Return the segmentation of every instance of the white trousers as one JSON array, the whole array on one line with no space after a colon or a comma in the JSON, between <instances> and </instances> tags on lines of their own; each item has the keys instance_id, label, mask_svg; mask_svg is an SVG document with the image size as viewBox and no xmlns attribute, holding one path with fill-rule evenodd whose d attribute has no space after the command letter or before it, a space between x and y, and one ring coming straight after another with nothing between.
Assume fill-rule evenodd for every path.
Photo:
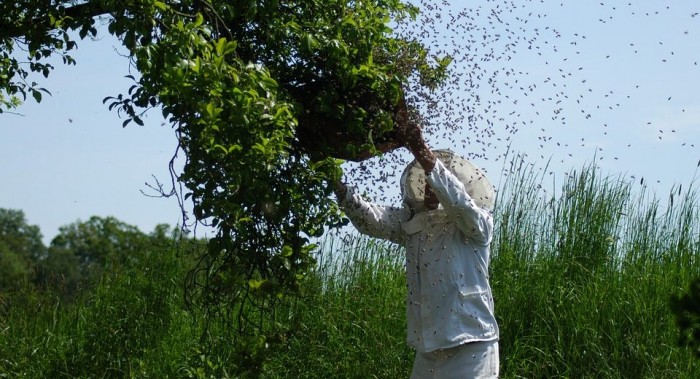
<instances>
[{"instance_id":1,"label":"white trousers","mask_svg":"<svg viewBox=\"0 0 700 379\"><path fill-rule=\"evenodd\" d=\"M411 379L465 379L498 378L499 372L499 355L498 340L493 341L483 341L468 343L455 347L427 353L417 352L412 370Z\"/></svg>"}]
</instances>

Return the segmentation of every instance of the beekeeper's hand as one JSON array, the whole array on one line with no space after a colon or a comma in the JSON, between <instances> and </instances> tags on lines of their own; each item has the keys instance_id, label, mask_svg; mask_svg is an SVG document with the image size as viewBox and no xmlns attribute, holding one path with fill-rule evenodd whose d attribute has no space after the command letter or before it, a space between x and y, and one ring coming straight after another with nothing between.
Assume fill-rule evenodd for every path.
<instances>
[{"instance_id":1,"label":"beekeeper's hand","mask_svg":"<svg viewBox=\"0 0 700 379\"><path fill-rule=\"evenodd\" d=\"M439 200L433 190L429 183L426 182L425 186L424 199L424 205L428 210L432 210L437 209L439 204Z\"/></svg>"},{"instance_id":2,"label":"beekeeper's hand","mask_svg":"<svg viewBox=\"0 0 700 379\"><path fill-rule=\"evenodd\" d=\"M398 122L395 126L395 132L398 139L405 147L409 149L421 166L426 172L430 172L434 166L435 162L435 157L425 141L423 137L421 128L416 123L406 122Z\"/></svg>"},{"instance_id":3,"label":"beekeeper's hand","mask_svg":"<svg viewBox=\"0 0 700 379\"><path fill-rule=\"evenodd\" d=\"M346 196L347 191L347 187L345 183L341 180L338 180L334 182L334 187L333 189L335 193L338 200L339 201L343 200Z\"/></svg>"}]
</instances>

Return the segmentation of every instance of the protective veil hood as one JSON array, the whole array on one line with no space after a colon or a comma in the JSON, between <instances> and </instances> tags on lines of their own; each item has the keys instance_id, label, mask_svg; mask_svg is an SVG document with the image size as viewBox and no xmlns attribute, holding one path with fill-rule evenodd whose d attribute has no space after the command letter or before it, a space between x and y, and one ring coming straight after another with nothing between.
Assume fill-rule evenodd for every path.
<instances>
[{"instance_id":1,"label":"protective veil hood","mask_svg":"<svg viewBox=\"0 0 700 379\"><path fill-rule=\"evenodd\" d=\"M455 175L464 186L467 192L479 207L492 211L495 203L495 190L483 171L472 163L449 150L434 150L433 153L437 159L441 161L450 172ZM426 180L425 172L417 161L414 160L407 166L402 175L401 180L401 191L404 204L410 208L416 213L425 211L424 198L424 192Z\"/></svg>"}]
</instances>

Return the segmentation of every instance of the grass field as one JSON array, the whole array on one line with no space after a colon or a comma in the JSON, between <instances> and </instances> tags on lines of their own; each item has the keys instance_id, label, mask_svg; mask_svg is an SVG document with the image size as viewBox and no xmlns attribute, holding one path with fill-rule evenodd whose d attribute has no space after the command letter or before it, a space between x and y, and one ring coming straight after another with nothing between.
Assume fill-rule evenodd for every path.
<instances>
[{"instance_id":1,"label":"grass field","mask_svg":"<svg viewBox=\"0 0 700 379\"><path fill-rule=\"evenodd\" d=\"M700 361L678 343L678 330L668 302L672 295L686 291L692 279L700 276L698 253L700 246L700 205L694 188L677 188L660 200L639 185L621 177L605 177L593 167L585 167L557 187L527 164L511 168L499 192L491 276L501 334L501 375L505 378L700 378ZM198 342L204 328L198 313L186 311L182 295L187 263L174 249L156 248L142 254L139 268L114 267L106 271L97 289L80 297L74 305L62 305L53 291L23 291L0 295L0 378L216 378L225 377L241 366L234 344L223 340L214 351L205 352ZM326 239L319 253L319 264L301 291L302 295L282 310L285 316L278 318L292 329L277 346L270 347L263 367L247 376L269 378L408 378L414 354L405 344L405 283L402 251L396 246L356 236L343 238Z\"/></svg>"}]
</instances>

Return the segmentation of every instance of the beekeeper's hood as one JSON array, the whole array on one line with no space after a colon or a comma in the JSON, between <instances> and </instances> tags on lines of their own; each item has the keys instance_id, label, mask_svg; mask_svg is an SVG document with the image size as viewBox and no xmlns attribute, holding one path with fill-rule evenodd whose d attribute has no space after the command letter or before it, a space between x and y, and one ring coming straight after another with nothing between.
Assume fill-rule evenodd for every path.
<instances>
[{"instance_id":1,"label":"beekeeper's hood","mask_svg":"<svg viewBox=\"0 0 700 379\"><path fill-rule=\"evenodd\" d=\"M485 175L483 171L467 160L449 150L434 150L433 153L437 159L441 161L450 172L455 175L464 186L467 192L479 207L492 211L495 203L495 190ZM401 191L404 204L410 208L415 214L426 210L424 203L424 194L426 179L425 172L417 161L414 160L407 166L402 175L401 180Z\"/></svg>"}]
</instances>

